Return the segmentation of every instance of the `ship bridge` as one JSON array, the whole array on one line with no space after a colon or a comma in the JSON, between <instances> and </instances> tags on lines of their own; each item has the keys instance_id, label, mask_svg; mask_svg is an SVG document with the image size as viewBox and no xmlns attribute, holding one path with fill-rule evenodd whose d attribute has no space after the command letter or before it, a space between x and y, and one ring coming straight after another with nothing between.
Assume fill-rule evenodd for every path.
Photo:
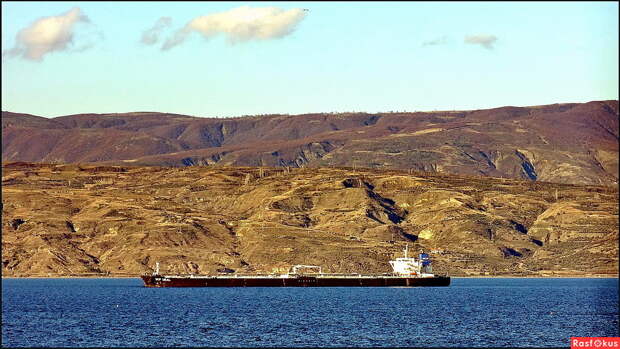
<instances>
[{"instance_id":1,"label":"ship bridge","mask_svg":"<svg viewBox=\"0 0 620 349\"><path fill-rule=\"evenodd\" d=\"M393 269L393 272L398 275L411 276L415 275L420 276L433 276L432 272L431 261L429 255L423 252L419 254L418 259L412 257L408 257L408 243L404 250L404 257L398 258L389 262Z\"/></svg>"}]
</instances>

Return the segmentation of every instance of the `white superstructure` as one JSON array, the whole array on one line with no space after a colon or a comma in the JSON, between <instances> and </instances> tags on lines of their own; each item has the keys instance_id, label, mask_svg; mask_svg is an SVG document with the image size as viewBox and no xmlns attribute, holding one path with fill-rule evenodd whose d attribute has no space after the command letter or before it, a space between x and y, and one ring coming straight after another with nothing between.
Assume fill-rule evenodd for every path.
<instances>
[{"instance_id":1,"label":"white superstructure","mask_svg":"<svg viewBox=\"0 0 620 349\"><path fill-rule=\"evenodd\" d=\"M389 262L393 269L394 274L406 276L429 277L433 277L431 263L430 259L428 255L424 253L420 253L419 258L408 257L408 245L405 246L404 253L404 258L397 258Z\"/></svg>"}]
</instances>

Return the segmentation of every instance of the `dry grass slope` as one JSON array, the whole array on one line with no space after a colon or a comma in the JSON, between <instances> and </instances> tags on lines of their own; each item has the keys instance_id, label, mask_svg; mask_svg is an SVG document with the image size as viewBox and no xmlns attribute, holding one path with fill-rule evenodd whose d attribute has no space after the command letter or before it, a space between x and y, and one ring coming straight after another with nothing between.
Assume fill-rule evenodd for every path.
<instances>
[{"instance_id":1,"label":"dry grass slope","mask_svg":"<svg viewBox=\"0 0 620 349\"><path fill-rule=\"evenodd\" d=\"M293 264L320 265L329 272L389 272L387 261L400 253L405 243L415 250L430 251L435 258L435 271L457 275L519 275L538 276L561 275L618 275L618 187L570 185L468 176L453 176L410 171L331 168L184 167L180 168L4 163L2 177L2 276L135 275L150 271L158 260L165 272L194 273L286 271Z\"/></svg>"}]
</instances>

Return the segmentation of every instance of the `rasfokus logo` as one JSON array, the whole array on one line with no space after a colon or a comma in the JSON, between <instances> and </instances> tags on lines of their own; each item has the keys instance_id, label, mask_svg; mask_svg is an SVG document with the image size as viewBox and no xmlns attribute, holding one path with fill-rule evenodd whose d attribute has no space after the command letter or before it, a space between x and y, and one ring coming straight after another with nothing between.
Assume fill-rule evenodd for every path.
<instances>
[{"instance_id":1,"label":"rasfokus logo","mask_svg":"<svg viewBox=\"0 0 620 349\"><path fill-rule=\"evenodd\" d=\"M582 349L601 348L620 348L620 337L571 337L570 341L571 349L576 348Z\"/></svg>"}]
</instances>

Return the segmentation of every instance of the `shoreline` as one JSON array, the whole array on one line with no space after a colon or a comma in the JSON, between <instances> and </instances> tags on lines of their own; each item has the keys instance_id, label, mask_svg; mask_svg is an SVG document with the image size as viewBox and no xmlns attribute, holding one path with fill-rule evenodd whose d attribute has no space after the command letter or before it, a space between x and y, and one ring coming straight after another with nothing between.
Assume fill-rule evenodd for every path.
<instances>
[{"instance_id":1,"label":"shoreline","mask_svg":"<svg viewBox=\"0 0 620 349\"><path fill-rule=\"evenodd\" d=\"M1 279L119 279L136 278L140 278L140 274L135 276L2 276Z\"/></svg>"},{"instance_id":2,"label":"shoreline","mask_svg":"<svg viewBox=\"0 0 620 349\"><path fill-rule=\"evenodd\" d=\"M464 278L462 279L471 278L498 278L496 279L505 278L539 278L543 279L548 278L582 278L586 279L609 278L614 278L618 279L619 277L618 275L610 274L606 275L558 275L538 276L534 275L530 276L490 276L486 275L480 276L451 276L451 278Z\"/></svg>"},{"instance_id":3,"label":"shoreline","mask_svg":"<svg viewBox=\"0 0 620 349\"><path fill-rule=\"evenodd\" d=\"M609 274L601 274L599 275L549 275L543 276L537 275L525 276L519 275L512 276L508 275L496 276L483 275L479 276L448 276L453 279L472 279L476 278L493 279L505 279L512 278L531 279L572 278L595 279L600 279L604 278L613 279L618 279L619 275ZM140 279L140 275L134 276L2 276L1 279L131 279L135 278Z\"/></svg>"}]
</instances>

